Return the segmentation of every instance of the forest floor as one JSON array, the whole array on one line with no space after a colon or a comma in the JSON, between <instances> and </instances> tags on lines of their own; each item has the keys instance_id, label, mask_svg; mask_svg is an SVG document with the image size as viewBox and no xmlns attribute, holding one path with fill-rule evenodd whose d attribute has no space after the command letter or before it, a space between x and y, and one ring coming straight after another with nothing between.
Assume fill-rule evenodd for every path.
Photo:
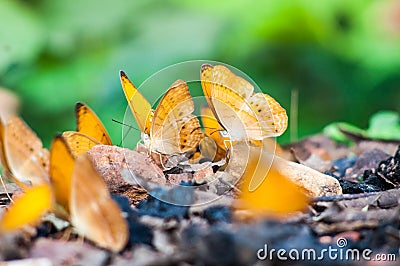
<instances>
[{"instance_id":1,"label":"forest floor","mask_svg":"<svg viewBox=\"0 0 400 266\"><path fill-rule=\"evenodd\" d=\"M99 161L97 166L102 173L121 209L127 213L130 235L127 247L118 254L97 247L88 240L80 238L70 227L60 228L49 218L36 227L29 227L17 232L0 235L0 260L14 261L7 265L265 265L279 265L291 262L296 265L399 265L400 253L400 143L368 140L358 140L350 147L337 143L322 135L316 135L283 147L292 154L293 160L331 176L339 181L343 194L312 198L308 210L286 219L263 219L251 220L243 218L231 205L238 192L223 183L214 190L201 191L197 189L185 190L180 187L169 188L159 182L157 187L148 187L157 197L148 196L145 189L115 179L124 175L118 164L106 165L108 161ZM181 206L165 203L170 200L214 197L219 196L218 202L199 207ZM195 170L188 174L175 166L164 173L166 179L184 182L196 175ZM0 208L6 208L10 202L4 189L0 187ZM12 193L18 191L18 187L7 184L7 191ZM197 174L205 175L210 171L216 171L219 165L212 165L208 171ZM146 165L135 166L143 168L146 172ZM114 162L122 161L117 156ZM106 157L111 155L102 153Z\"/></svg>"}]
</instances>

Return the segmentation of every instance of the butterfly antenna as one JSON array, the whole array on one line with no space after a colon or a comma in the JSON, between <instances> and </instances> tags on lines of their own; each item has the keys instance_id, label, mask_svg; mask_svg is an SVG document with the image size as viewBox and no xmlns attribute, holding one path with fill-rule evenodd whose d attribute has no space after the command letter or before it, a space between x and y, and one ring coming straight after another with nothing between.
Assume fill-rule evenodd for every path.
<instances>
[{"instance_id":1,"label":"butterfly antenna","mask_svg":"<svg viewBox=\"0 0 400 266\"><path fill-rule=\"evenodd\" d=\"M291 91L291 95L290 114L290 141L293 142L297 141L298 137L298 89L294 89Z\"/></svg>"},{"instance_id":2,"label":"butterfly antenna","mask_svg":"<svg viewBox=\"0 0 400 266\"><path fill-rule=\"evenodd\" d=\"M141 131L135 127L132 126L127 124L114 119L112 119L112 121L122 125L125 126L130 127L128 128L133 129L139 131Z\"/></svg>"},{"instance_id":3,"label":"butterfly antenna","mask_svg":"<svg viewBox=\"0 0 400 266\"><path fill-rule=\"evenodd\" d=\"M123 142L128 135L131 129L138 130L138 129L132 126L127 124L114 119L112 119L112 121L122 125L125 126L129 127L128 128L128 130L124 135L119 144L120 148L121 147Z\"/></svg>"}]
</instances>

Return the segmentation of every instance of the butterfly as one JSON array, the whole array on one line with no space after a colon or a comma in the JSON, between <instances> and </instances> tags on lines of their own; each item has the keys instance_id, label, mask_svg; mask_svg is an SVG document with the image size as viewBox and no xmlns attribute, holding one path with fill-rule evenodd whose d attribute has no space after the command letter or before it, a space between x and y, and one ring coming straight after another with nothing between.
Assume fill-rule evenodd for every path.
<instances>
[{"instance_id":1,"label":"butterfly","mask_svg":"<svg viewBox=\"0 0 400 266\"><path fill-rule=\"evenodd\" d=\"M49 182L49 152L43 145L41 141L37 136L22 119L15 115L9 115L4 125L0 120L0 156L3 169L3 175L7 178L12 180L22 187L33 186Z\"/></svg>"},{"instance_id":2,"label":"butterfly","mask_svg":"<svg viewBox=\"0 0 400 266\"><path fill-rule=\"evenodd\" d=\"M123 89L131 110L142 133L142 139L150 151L155 151L164 154L173 154L191 152L195 151L203 137L199 122L196 116L191 113L194 111L194 104L189 91L188 86L185 81L179 80L174 82L163 96L155 110L152 109L150 104L127 77L125 73L121 71L120 76Z\"/></svg>"},{"instance_id":3,"label":"butterfly","mask_svg":"<svg viewBox=\"0 0 400 266\"><path fill-rule=\"evenodd\" d=\"M285 109L268 94L258 93L254 93L254 87L249 82L233 73L226 67L221 65L213 66L206 64L201 67L200 77L204 95L205 95L214 115L226 130L229 136L232 141L249 140L261 140L267 137L280 136L286 129L288 120Z\"/></svg>"},{"instance_id":4,"label":"butterfly","mask_svg":"<svg viewBox=\"0 0 400 266\"><path fill-rule=\"evenodd\" d=\"M37 222L42 215L49 210L57 210L58 205L64 208L65 213L62 213L72 224L81 235L91 240L101 247L109 249L115 252L119 252L126 244L128 240L128 225L122 214L117 204L112 200L104 181L95 168L92 161L86 153L81 154L76 157L72 154L67 142L60 134L54 138L51 146L50 155L50 171L51 183L43 184L27 188L24 194L13 203L5 214L1 217L0 224L0 230L12 230L29 223Z\"/></svg>"},{"instance_id":5,"label":"butterfly","mask_svg":"<svg viewBox=\"0 0 400 266\"><path fill-rule=\"evenodd\" d=\"M96 114L86 105L82 103L78 102L75 107L76 121L76 131L65 131L62 135L66 141L67 141L72 153L76 156L89 150L94 146L100 144L108 145L112 145L111 139L106 129Z\"/></svg>"},{"instance_id":6,"label":"butterfly","mask_svg":"<svg viewBox=\"0 0 400 266\"><path fill-rule=\"evenodd\" d=\"M54 139L51 146L50 155L50 174L56 202L62 206L69 214L69 218L71 222L80 234L95 242L99 246L118 252L124 247L128 240L128 226L117 204L112 200L105 183L103 179L96 169L86 152L76 156L71 152L69 144L62 135L58 135Z\"/></svg>"}]
</instances>

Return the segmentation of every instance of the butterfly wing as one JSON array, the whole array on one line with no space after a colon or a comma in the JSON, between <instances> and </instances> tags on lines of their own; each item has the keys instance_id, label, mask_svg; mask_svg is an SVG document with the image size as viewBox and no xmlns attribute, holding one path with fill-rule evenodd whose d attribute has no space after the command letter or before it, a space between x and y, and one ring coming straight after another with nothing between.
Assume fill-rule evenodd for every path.
<instances>
[{"instance_id":1,"label":"butterfly wing","mask_svg":"<svg viewBox=\"0 0 400 266\"><path fill-rule=\"evenodd\" d=\"M187 117L179 120L177 122L178 129L180 129L179 134L179 153L194 152L197 148L204 136L201 130L198 118L193 115L188 115Z\"/></svg>"},{"instance_id":2,"label":"butterfly wing","mask_svg":"<svg viewBox=\"0 0 400 266\"><path fill-rule=\"evenodd\" d=\"M8 176L11 174L10 172L8 163L6 159L4 148L4 136L5 126L1 118L0 119L0 163L2 167L2 170L3 176Z\"/></svg>"},{"instance_id":3,"label":"butterfly wing","mask_svg":"<svg viewBox=\"0 0 400 266\"><path fill-rule=\"evenodd\" d=\"M75 163L75 159L69 147L68 143L62 136L58 135L54 139L51 145L50 156L50 175L53 189L55 196L56 202L62 206L66 211L69 211L69 206L71 186L71 178Z\"/></svg>"},{"instance_id":4,"label":"butterfly wing","mask_svg":"<svg viewBox=\"0 0 400 266\"><path fill-rule=\"evenodd\" d=\"M152 126L150 133L150 149L153 149L165 154L170 154L187 152L196 149L203 136L200 127L197 117L193 116L194 106L187 84L183 80L178 80L173 83L166 93L165 93L155 111Z\"/></svg>"},{"instance_id":5,"label":"butterfly wing","mask_svg":"<svg viewBox=\"0 0 400 266\"><path fill-rule=\"evenodd\" d=\"M207 154L215 155L214 158L209 158L215 160L213 161L218 161L226 157L226 145L230 142L229 138L223 137L220 132L224 131L223 127L222 127L214 116L212 110L208 107L203 107L201 110L201 117L204 129L205 135L212 139L215 146L212 147L206 147L211 145L211 143L205 142L201 143L200 149L203 154L203 150L207 150ZM213 147L217 149L213 151L209 151L210 148L212 149Z\"/></svg>"},{"instance_id":6,"label":"butterfly wing","mask_svg":"<svg viewBox=\"0 0 400 266\"><path fill-rule=\"evenodd\" d=\"M273 98L266 94L258 93L254 94L254 87L248 82L241 77L237 76L224 66L218 65L214 67L207 65L202 67L201 76L204 94L209 97L209 104L218 120L228 132L232 140L262 140L263 138L281 135L285 130L287 126L287 118L286 111Z\"/></svg>"},{"instance_id":7,"label":"butterfly wing","mask_svg":"<svg viewBox=\"0 0 400 266\"><path fill-rule=\"evenodd\" d=\"M71 195L70 204L71 221L79 233L91 240L101 247L113 250L115 252L119 252L126 244L128 240L128 226L117 204L111 198L105 183L102 178L96 170L93 164L87 154L82 154L77 159L72 175Z\"/></svg>"},{"instance_id":8,"label":"butterfly wing","mask_svg":"<svg viewBox=\"0 0 400 266\"><path fill-rule=\"evenodd\" d=\"M86 152L90 150L93 146L101 144L98 140L88 135L79 132L69 131L65 131L67 132L63 132L62 136L63 138L67 143L71 152L75 158L79 155Z\"/></svg>"},{"instance_id":9,"label":"butterfly wing","mask_svg":"<svg viewBox=\"0 0 400 266\"><path fill-rule=\"evenodd\" d=\"M77 131L92 137L96 139L101 143L107 145L112 145L111 139L107 131L102 123L95 113L86 105L82 103L77 103L75 108L77 124Z\"/></svg>"},{"instance_id":10,"label":"butterfly wing","mask_svg":"<svg viewBox=\"0 0 400 266\"><path fill-rule=\"evenodd\" d=\"M30 184L34 186L40 184L47 183L49 180L49 153L47 149L43 148L42 142L37 136L25 123L22 119L14 115L10 115L7 120L6 124L2 130L3 131L2 135L3 165L8 173L10 174L10 178L20 183Z\"/></svg>"},{"instance_id":11,"label":"butterfly wing","mask_svg":"<svg viewBox=\"0 0 400 266\"><path fill-rule=\"evenodd\" d=\"M282 134L286 130L288 122L288 118L285 109L280 106L280 104L267 94L260 93L256 93L250 97L249 102L250 106L257 118L263 131L263 135L266 137L278 136Z\"/></svg>"},{"instance_id":12,"label":"butterfly wing","mask_svg":"<svg viewBox=\"0 0 400 266\"><path fill-rule=\"evenodd\" d=\"M253 85L244 79L236 75L232 72L226 67L222 65L218 65L213 67L211 78L212 84L218 84L223 85L231 90L235 92L243 98L247 99L253 94L254 90Z\"/></svg>"},{"instance_id":13,"label":"butterfly wing","mask_svg":"<svg viewBox=\"0 0 400 266\"><path fill-rule=\"evenodd\" d=\"M52 193L51 188L49 184L44 184L32 187L26 189L24 194L15 200L7 211L3 215L0 220L0 231L8 231L17 229L24 225L37 223L39 219L43 214L51 209L52 205Z\"/></svg>"},{"instance_id":14,"label":"butterfly wing","mask_svg":"<svg viewBox=\"0 0 400 266\"><path fill-rule=\"evenodd\" d=\"M150 130L152 121L153 113L152 109L150 104L139 91L129 79L126 74L122 71L120 71L120 76L121 82L125 96L129 104L131 110L134 116L141 131L150 136Z\"/></svg>"}]
</instances>

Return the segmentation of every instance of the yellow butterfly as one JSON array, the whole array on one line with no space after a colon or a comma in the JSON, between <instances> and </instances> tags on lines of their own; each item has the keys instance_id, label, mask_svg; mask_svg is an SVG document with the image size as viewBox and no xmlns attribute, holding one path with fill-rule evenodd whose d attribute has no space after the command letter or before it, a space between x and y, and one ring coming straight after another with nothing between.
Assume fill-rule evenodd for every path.
<instances>
[{"instance_id":1,"label":"yellow butterfly","mask_svg":"<svg viewBox=\"0 0 400 266\"><path fill-rule=\"evenodd\" d=\"M74 156L76 156L89 150L94 146L100 144L108 145L112 145L111 139L106 129L100 120L94 112L86 105L82 103L77 103L75 109L76 119L76 123L77 127L76 131L67 131L62 134L63 138L67 141L70 149Z\"/></svg>"},{"instance_id":2,"label":"yellow butterfly","mask_svg":"<svg viewBox=\"0 0 400 266\"><path fill-rule=\"evenodd\" d=\"M49 153L47 149L43 148L42 142L37 136L26 124L22 119L14 115L9 115L5 124L0 121L0 156L3 169L3 176L12 180L21 186L31 185L35 186L41 184L49 182Z\"/></svg>"},{"instance_id":3,"label":"yellow butterfly","mask_svg":"<svg viewBox=\"0 0 400 266\"><path fill-rule=\"evenodd\" d=\"M172 154L190 152L195 151L203 137L198 118L191 113L194 111L194 104L192 99L186 82L179 80L175 81L161 99L156 109L153 111L149 102L143 96L128 78L125 73L121 71L120 74L122 86L129 105L142 133L142 138L149 150L158 152L164 154Z\"/></svg>"},{"instance_id":4,"label":"yellow butterfly","mask_svg":"<svg viewBox=\"0 0 400 266\"><path fill-rule=\"evenodd\" d=\"M271 96L261 93L254 93L254 88L249 82L233 73L226 67L221 65L213 66L207 64L202 66L201 71L201 80L203 91L215 116L228 133L231 141L248 140L261 140L267 137L280 136L286 129L288 120L285 109L280 106Z\"/></svg>"}]
</instances>

